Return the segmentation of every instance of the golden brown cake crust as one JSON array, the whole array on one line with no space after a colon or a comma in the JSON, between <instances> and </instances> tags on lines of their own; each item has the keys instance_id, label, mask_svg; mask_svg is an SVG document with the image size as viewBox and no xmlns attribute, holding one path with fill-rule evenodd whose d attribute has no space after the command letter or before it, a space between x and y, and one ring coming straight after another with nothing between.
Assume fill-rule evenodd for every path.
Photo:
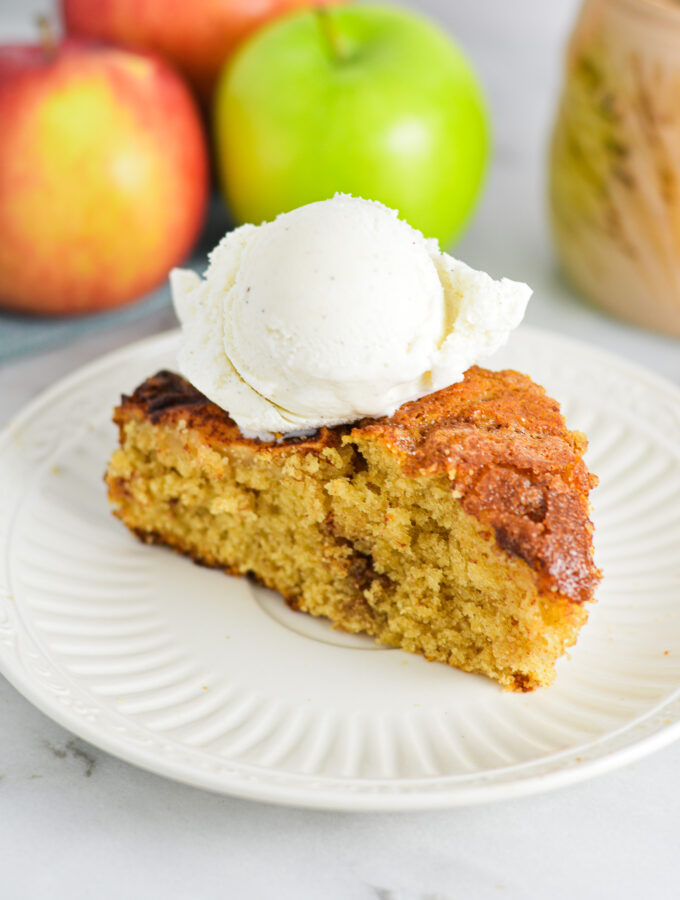
<instances>
[{"instance_id":1,"label":"golden brown cake crust","mask_svg":"<svg viewBox=\"0 0 680 900\"><path fill-rule=\"evenodd\" d=\"M592 560L592 527L588 515L588 491L598 483L596 477L589 473L582 457L588 443L582 433L568 431L558 403L527 376L512 370L494 372L475 366L466 371L463 381L401 407L392 417L361 424L360 431L402 453L405 471L414 474L446 472L460 497L466 512L491 525L501 547L525 560L540 576L545 590L556 590L578 603L590 600L601 576Z\"/></svg>"},{"instance_id":2,"label":"golden brown cake crust","mask_svg":"<svg viewBox=\"0 0 680 900\"><path fill-rule=\"evenodd\" d=\"M165 370L146 380L130 397L124 397L114 419L121 428L130 417L146 418L156 424L172 426L182 421L190 428L198 430L211 446L243 444L264 452L286 453L289 448L318 454L324 447L337 447L351 430L352 439L377 442L397 455L407 476L446 473L466 512L493 528L498 544L509 553L521 558L538 574L542 592L554 591L578 603L590 600L601 575L592 562L592 527L588 517L588 490L597 483L582 461L586 438L567 429L557 403L528 377L512 370L495 372L472 366L466 373L463 381L401 407L392 417L363 421L354 427L322 428L311 437L268 442L244 438L231 418L181 377Z\"/></svg>"},{"instance_id":3,"label":"golden brown cake crust","mask_svg":"<svg viewBox=\"0 0 680 900\"><path fill-rule=\"evenodd\" d=\"M155 375L146 379L131 396L123 395L121 405L114 411L114 422L121 427L132 414L149 420L153 424L161 424L172 427L183 421L187 427L196 430L206 442L213 446L241 444L252 448L285 452L288 447L309 447L310 451L319 451L328 446L339 446L342 436L351 429L345 427L329 429L323 428L308 438L290 438L279 442L250 439L243 436L238 427L225 411L209 400L181 376L167 370L161 370Z\"/></svg>"}]
</instances>

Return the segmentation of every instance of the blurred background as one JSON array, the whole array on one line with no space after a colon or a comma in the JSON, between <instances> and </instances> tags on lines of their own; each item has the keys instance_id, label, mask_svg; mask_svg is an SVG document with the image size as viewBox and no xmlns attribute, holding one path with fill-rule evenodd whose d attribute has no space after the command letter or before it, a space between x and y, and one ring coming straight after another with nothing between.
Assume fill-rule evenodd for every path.
<instances>
[{"instance_id":1,"label":"blurred background","mask_svg":"<svg viewBox=\"0 0 680 900\"><path fill-rule=\"evenodd\" d=\"M580 0L517 0L511 4L496 0L475 4L442 0L413 0L392 5L428 19L461 48L485 95L492 138L488 167L477 196L470 200L471 212L461 225L454 222L448 232L458 232L454 241L446 239L446 228L438 235L454 255L496 277L505 276L528 282L535 291L526 320L530 323L599 343L644 362L653 357L655 368L680 381L680 356L674 334L680 331L678 319L660 324L651 322L656 334L633 327L602 311L602 299L594 298L572 273L568 280L560 269L548 215L549 147L563 86L567 45L582 5ZM58 302L48 316L25 315L16 302L0 313L0 362L90 336L101 336L83 352L84 359L101 349L174 325L168 292L161 278L159 289L141 291L140 298L122 308L93 315L59 316ZM37 42L36 17L47 14L59 30L61 15L57 4L48 0L5 0L0 8L1 43ZM188 255L190 264L200 270L205 266L205 254L234 222L234 216L216 187L213 136L208 138L212 187L208 215ZM628 152L607 135L609 151L623 159ZM588 6L626 6L624 0L612 0ZM98 5L81 1L70 4L76 10ZM659 280L649 279L649 295L659 287ZM655 0L637 0L642 7L656 6ZM230 176L237 185L241 180L237 173ZM201 2L191 5L195 15ZM232 100L238 89L230 85ZM680 291L680 276L673 288ZM92 28L98 28L95 11ZM80 360L74 349L73 364Z\"/></svg>"}]
</instances>

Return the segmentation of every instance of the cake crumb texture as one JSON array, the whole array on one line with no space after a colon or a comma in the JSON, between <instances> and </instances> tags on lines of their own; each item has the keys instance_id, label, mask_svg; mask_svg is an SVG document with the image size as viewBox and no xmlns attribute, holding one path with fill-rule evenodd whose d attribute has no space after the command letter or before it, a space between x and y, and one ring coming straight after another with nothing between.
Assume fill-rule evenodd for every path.
<instances>
[{"instance_id":1,"label":"cake crumb texture","mask_svg":"<svg viewBox=\"0 0 680 900\"><path fill-rule=\"evenodd\" d=\"M178 375L163 371L145 381L130 397L124 397L113 418L120 430L120 447L112 456L106 478L115 513L143 541L165 544L201 562L236 575L247 575L280 592L293 609L329 618L338 628L372 635L380 642L495 679L507 689L525 691L552 682L556 660L575 642L600 575L592 560L592 527L588 518L588 492L596 481L584 464L585 436L567 430L557 403L527 377L514 371L493 372L472 366L462 382L401 407L392 417L321 430L308 438L269 442L245 439L229 416Z\"/></svg>"}]
</instances>

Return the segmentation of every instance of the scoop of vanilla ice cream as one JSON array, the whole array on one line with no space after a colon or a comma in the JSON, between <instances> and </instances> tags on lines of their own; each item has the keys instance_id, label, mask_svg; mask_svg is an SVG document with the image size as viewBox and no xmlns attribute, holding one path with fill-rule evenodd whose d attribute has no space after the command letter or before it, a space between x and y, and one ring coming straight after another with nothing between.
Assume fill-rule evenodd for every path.
<instances>
[{"instance_id":1,"label":"scoop of vanilla ice cream","mask_svg":"<svg viewBox=\"0 0 680 900\"><path fill-rule=\"evenodd\" d=\"M214 402L229 412L245 436L269 439L278 434L306 434L320 426L352 422L364 416L391 415L398 406L461 379L465 370L500 347L522 318L531 292L528 286L503 279L500 283L440 252L437 241L428 240L381 203L339 194L332 199L308 204L260 226L245 225L228 234L212 252L204 279L186 269L171 272L172 297L183 328L178 367L183 375Z\"/></svg>"}]
</instances>

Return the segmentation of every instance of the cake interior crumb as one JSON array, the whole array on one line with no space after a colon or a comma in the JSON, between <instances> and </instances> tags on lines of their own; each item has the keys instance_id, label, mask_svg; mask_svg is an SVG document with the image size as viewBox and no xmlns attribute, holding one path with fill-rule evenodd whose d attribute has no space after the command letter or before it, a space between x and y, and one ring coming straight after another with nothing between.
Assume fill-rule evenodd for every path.
<instances>
[{"instance_id":1,"label":"cake interior crumb","mask_svg":"<svg viewBox=\"0 0 680 900\"><path fill-rule=\"evenodd\" d=\"M314 452L298 450L294 444L258 452L240 443L214 448L184 423L171 427L133 416L122 427L122 446L112 454L107 479L116 514L144 541L165 544L205 564L238 575L252 575L261 583L280 592L292 608L317 616L324 616L346 631L373 635L376 640L467 671L486 674L509 690L526 691L553 681L555 661L575 640L588 615L585 606L554 593L537 592L535 575L526 562L500 548L490 528L464 511L445 474L406 476L396 456L368 438L345 434L337 446L326 446Z\"/></svg>"}]
</instances>

